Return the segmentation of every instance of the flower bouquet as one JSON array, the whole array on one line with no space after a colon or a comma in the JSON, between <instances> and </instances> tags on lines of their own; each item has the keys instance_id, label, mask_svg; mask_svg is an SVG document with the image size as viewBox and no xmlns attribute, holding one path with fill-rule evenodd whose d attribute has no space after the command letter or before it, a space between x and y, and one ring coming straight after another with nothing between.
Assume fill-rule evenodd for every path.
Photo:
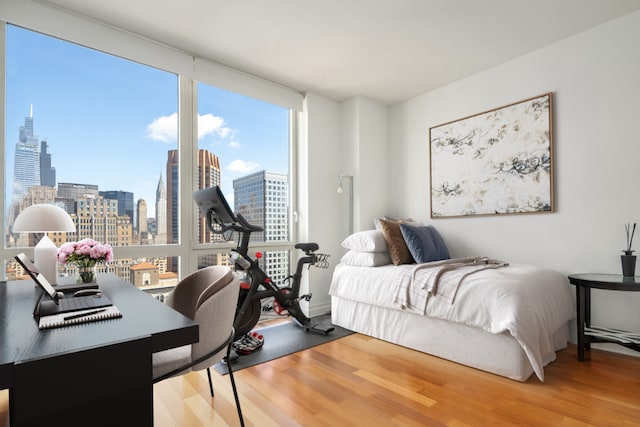
<instances>
[{"instance_id":1,"label":"flower bouquet","mask_svg":"<svg viewBox=\"0 0 640 427\"><path fill-rule=\"evenodd\" d=\"M76 242L68 242L63 244L58 250L58 261L62 264L69 264L77 267L79 275L79 280L83 283L89 283L96 280L96 265L99 263L106 263L113 260L113 252L112 247L108 244L102 244L92 239L87 238Z\"/></svg>"}]
</instances>

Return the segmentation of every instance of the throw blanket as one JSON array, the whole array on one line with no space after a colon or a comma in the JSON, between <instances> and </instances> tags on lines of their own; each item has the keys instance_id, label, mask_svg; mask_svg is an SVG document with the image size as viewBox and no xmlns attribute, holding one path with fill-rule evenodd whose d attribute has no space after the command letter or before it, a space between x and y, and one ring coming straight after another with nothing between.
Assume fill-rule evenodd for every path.
<instances>
[{"instance_id":1,"label":"throw blanket","mask_svg":"<svg viewBox=\"0 0 640 427\"><path fill-rule=\"evenodd\" d=\"M405 309L424 315L426 311L427 303L429 296L439 295L446 302L453 304L458 289L463 280L470 275L484 270L505 267L508 263L483 257L466 257L419 264L411 271L400 275L398 284L393 303Z\"/></svg>"}]
</instances>

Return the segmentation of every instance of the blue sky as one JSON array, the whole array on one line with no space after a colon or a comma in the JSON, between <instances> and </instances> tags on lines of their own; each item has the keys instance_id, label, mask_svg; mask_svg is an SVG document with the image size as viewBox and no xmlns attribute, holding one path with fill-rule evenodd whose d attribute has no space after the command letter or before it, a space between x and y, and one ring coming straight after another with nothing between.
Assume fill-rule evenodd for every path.
<instances>
[{"instance_id":1,"label":"blue sky","mask_svg":"<svg viewBox=\"0 0 640 427\"><path fill-rule=\"evenodd\" d=\"M134 201L144 197L153 217L155 209L155 194L160 174L166 179L167 150L177 148L178 79L176 75L98 52L13 26L8 26L6 56L6 112L5 129L7 200L9 204L13 169L13 156L20 128L33 107L34 135L47 140L58 181L98 185L100 190L120 190L134 192ZM288 110L203 84L198 84L199 117L198 121L199 147L211 151L220 158L223 190L231 201L233 179L261 170L288 172Z\"/></svg>"}]
</instances>

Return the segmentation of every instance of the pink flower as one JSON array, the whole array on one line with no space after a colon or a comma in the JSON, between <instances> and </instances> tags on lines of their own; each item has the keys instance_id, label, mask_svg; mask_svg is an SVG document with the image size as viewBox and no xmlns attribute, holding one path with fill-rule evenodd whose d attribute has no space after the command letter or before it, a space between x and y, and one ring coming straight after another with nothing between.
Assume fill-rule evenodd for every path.
<instances>
[{"instance_id":1,"label":"pink flower","mask_svg":"<svg viewBox=\"0 0 640 427\"><path fill-rule=\"evenodd\" d=\"M110 244L102 244L92 239L87 238L76 242L68 242L62 245L58 250L58 259L61 264L72 263L82 266L94 265L99 262L111 262L113 259L113 250Z\"/></svg>"}]
</instances>

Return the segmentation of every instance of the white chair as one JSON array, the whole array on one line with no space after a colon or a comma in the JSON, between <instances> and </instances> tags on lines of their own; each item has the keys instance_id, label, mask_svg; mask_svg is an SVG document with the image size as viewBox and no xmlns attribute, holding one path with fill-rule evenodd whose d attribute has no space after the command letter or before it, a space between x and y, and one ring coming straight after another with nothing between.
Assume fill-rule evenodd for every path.
<instances>
[{"instance_id":1,"label":"white chair","mask_svg":"<svg viewBox=\"0 0 640 427\"><path fill-rule=\"evenodd\" d=\"M227 360L230 360L230 352L235 333L233 326L239 291L239 279L227 266L210 266L199 270L185 277L168 296L166 303L177 311L194 320L199 326L199 342L194 344L164 351L153 354L153 375L155 383L171 377L203 369L207 370L211 396L215 397L210 371L210 367L222 359L226 351ZM241 425L244 425L237 391L231 365L228 362L228 369Z\"/></svg>"}]
</instances>

